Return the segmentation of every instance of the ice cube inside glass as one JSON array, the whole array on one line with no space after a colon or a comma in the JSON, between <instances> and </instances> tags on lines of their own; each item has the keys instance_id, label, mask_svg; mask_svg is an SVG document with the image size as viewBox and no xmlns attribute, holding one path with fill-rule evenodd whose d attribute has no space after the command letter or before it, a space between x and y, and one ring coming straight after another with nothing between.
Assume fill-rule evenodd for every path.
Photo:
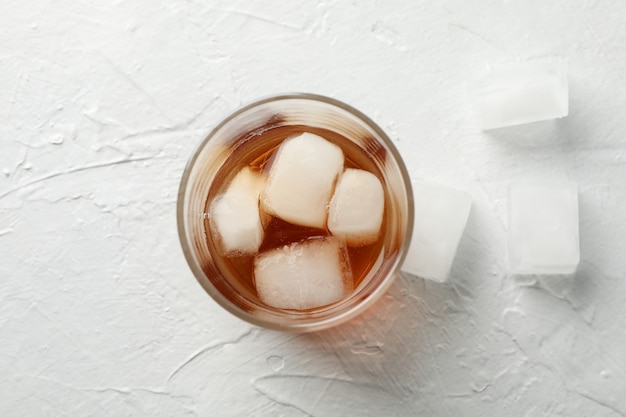
<instances>
[{"instance_id":1,"label":"ice cube inside glass","mask_svg":"<svg viewBox=\"0 0 626 417\"><path fill-rule=\"evenodd\" d=\"M580 260L579 237L578 193L576 183L571 181L555 182L518 182L510 184L508 192L508 260L510 273L519 274L569 274L575 271Z\"/></svg>"},{"instance_id":2,"label":"ice cube inside glass","mask_svg":"<svg viewBox=\"0 0 626 417\"><path fill-rule=\"evenodd\" d=\"M362 113L339 101L311 94L289 94L264 99L240 109L218 125L193 155L183 175L178 200L178 228L184 253L193 273L204 288L218 303L238 317L260 326L289 331L314 331L339 324L362 312L381 296L392 282L406 253L412 229L413 214L412 193L406 169L396 149L383 131ZM368 199L367 209L353 202Z\"/></svg>"}]
</instances>

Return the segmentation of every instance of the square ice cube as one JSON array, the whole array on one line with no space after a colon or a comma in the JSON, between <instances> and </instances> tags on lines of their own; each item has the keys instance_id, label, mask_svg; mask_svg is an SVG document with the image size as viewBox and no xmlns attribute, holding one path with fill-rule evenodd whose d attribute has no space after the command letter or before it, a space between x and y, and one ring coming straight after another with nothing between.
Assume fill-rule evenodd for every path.
<instances>
[{"instance_id":1,"label":"square ice cube","mask_svg":"<svg viewBox=\"0 0 626 417\"><path fill-rule=\"evenodd\" d=\"M213 200L210 207L210 217L211 231L223 254L236 256L256 253L264 237L261 214L259 210L259 197L263 182L261 175L247 167L241 170L233 179L224 193Z\"/></svg>"},{"instance_id":2,"label":"square ice cube","mask_svg":"<svg viewBox=\"0 0 626 417\"><path fill-rule=\"evenodd\" d=\"M462 191L438 184L424 181L413 181L414 203L414 220L413 235L406 259L401 269L405 272L427 279L439 282L445 282L447 278L469 215L471 204L471 196Z\"/></svg>"},{"instance_id":3,"label":"square ice cube","mask_svg":"<svg viewBox=\"0 0 626 417\"><path fill-rule=\"evenodd\" d=\"M580 260L579 237L578 200L577 183L567 181L560 183L541 183L523 182L510 184L508 192L508 259L510 272L518 274L567 274L575 271Z\"/></svg>"},{"instance_id":4,"label":"square ice cube","mask_svg":"<svg viewBox=\"0 0 626 417\"><path fill-rule=\"evenodd\" d=\"M345 252L345 248L336 238L328 237L307 240L280 247L257 255L254 261L254 273L255 285L260 298L264 303L277 308L304 310L330 304L339 300L352 288L352 279Z\"/></svg>"},{"instance_id":5,"label":"square ice cube","mask_svg":"<svg viewBox=\"0 0 626 417\"><path fill-rule=\"evenodd\" d=\"M545 120L567 116L568 112L568 95L567 64L565 60L556 60L536 60L520 63L499 65L488 69L477 77L475 89L476 100L482 128L490 129Z\"/></svg>"},{"instance_id":6,"label":"square ice cube","mask_svg":"<svg viewBox=\"0 0 626 417\"><path fill-rule=\"evenodd\" d=\"M367 171L349 168L340 176L330 202L328 218L328 228L333 235L344 239L349 246L363 246L375 242L378 238L382 223L384 211L384 191L380 180L373 174Z\"/></svg>"},{"instance_id":7,"label":"square ice cube","mask_svg":"<svg viewBox=\"0 0 626 417\"><path fill-rule=\"evenodd\" d=\"M340 147L319 136L306 132L286 140L280 145L269 168L267 184L261 198L261 202L265 211L293 224L311 227L324 228L326 223L327 213L327 207L338 175L343 171L344 161L344 155Z\"/></svg>"}]
</instances>

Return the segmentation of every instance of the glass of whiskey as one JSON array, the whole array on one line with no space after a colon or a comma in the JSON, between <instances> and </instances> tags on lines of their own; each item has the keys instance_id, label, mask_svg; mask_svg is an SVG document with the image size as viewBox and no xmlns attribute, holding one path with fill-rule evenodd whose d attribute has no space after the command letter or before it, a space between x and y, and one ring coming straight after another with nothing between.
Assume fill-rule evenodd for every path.
<instances>
[{"instance_id":1,"label":"glass of whiskey","mask_svg":"<svg viewBox=\"0 0 626 417\"><path fill-rule=\"evenodd\" d=\"M372 120L356 109L335 99L306 93L292 93L263 98L234 112L217 125L192 155L183 173L178 195L177 218L179 237L186 260L199 283L216 302L236 316L258 326L284 331L305 332L329 328L351 319L372 305L391 285L404 259L410 242L413 222L413 196L409 177L402 159L389 137ZM343 201L367 220L368 209L378 217L377 230L360 240L345 235L342 227L331 224L342 182L353 184L347 178L356 179L356 187L369 182L357 180L363 177L381 186L372 190L361 187L358 204L350 203L350 194ZM278 188L277 198L296 206L325 185L306 185L319 179L328 183L327 199L321 201L321 223L307 218L302 222L282 213L271 200L270 189ZM337 176L324 171L330 163L317 148L306 148L317 141L340 156ZM313 174L302 173L302 188L297 177L275 180L282 166L287 166L286 172L299 172L309 166ZM291 189L279 190L284 182L292 184ZM378 200L373 197L377 189L383 189ZM316 211L306 203L304 209ZM370 222L358 220L356 226ZM301 255L307 257L302 261L296 258ZM287 142L295 151L287 150ZM238 188L234 184L248 184Z\"/></svg>"}]
</instances>

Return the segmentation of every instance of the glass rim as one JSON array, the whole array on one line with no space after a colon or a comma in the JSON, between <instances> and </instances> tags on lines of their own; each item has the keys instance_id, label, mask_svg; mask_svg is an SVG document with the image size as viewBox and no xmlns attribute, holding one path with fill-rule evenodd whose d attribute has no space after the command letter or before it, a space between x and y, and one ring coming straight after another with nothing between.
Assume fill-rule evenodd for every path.
<instances>
[{"instance_id":1,"label":"glass rim","mask_svg":"<svg viewBox=\"0 0 626 417\"><path fill-rule=\"evenodd\" d=\"M195 278L205 291L223 308L235 316L256 326L275 330L295 332L310 332L336 326L353 318L367 309L385 293L394 281L405 258L411 241L414 221L414 203L411 182L405 163L399 152L387 134L370 118L359 110L339 100L318 94L297 92L268 95L242 106L231 112L220 121L195 148L193 153L188 160L183 171L178 189L176 210L178 238L187 263ZM211 285L207 281L205 274L196 262L193 249L190 244L186 230L185 213L185 198L191 174L196 162L207 143L226 125L240 115L254 108L264 104L284 100L304 100L325 103L341 109L355 116L375 132L385 144L397 165L404 184L408 213L403 241L388 274L377 287L357 304L340 313L324 319L302 323L292 322L283 324L261 318L238 307Z\"/></svg>"}]
</instances>

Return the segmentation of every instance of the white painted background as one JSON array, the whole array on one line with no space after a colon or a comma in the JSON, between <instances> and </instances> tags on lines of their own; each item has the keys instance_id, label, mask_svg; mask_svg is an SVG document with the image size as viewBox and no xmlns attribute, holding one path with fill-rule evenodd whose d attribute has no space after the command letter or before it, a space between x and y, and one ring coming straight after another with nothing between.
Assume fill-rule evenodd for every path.
<instances>
[{"instance_id":1,"label":"white painted background","mask_svg":"<svg viewBox=\"0 0 626 417\"><path fill-rule=\"evenodd\" d=\"M0 410L2 416L492 416L625 416L626 408L626 168L623 156L626 146L626 3L622 1L265 1L151 1L3 0L0 11ZM330 331L301 336L257 329L227 314L201 290L183 260L175 225L175 201L180 174L194 148L220 119L240 106L267 94L300 90L332 96L365 111L387 131L402 152L413 176L439 181L471 192L475 201L448 285L399 278L387 296L359 319ZM582 263L574 277L512 277L505 273L506 185L534 174L579 182ZM556 55L570 59L570 116L564 120L485 133L479 130L467 94L468 71L485 63Z\"/></svg>"}]
</instances>

